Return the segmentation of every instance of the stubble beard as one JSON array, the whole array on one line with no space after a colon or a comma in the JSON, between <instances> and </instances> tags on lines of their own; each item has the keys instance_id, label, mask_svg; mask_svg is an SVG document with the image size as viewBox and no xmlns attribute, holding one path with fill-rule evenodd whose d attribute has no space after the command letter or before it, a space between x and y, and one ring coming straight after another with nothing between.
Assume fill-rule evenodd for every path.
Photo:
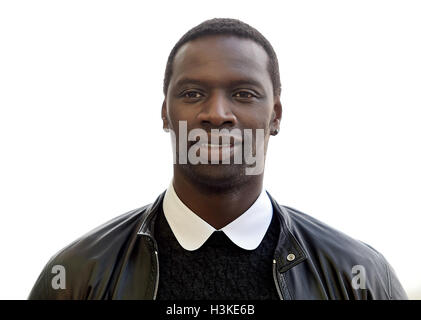
<instances>
[{"instance_id":1,"label":"stubble beard","mask_svg":"<svg viewBox=\"0 0 421 320\"><path fill-rule=\"evenodd\" d=\"M195 165L189 164L177 164L176 166L185 177L192 182L192 184L202 191L208 193L217 194L230 192L234 192L255 177L244 174L246 165L242 164L199 164Z\"/></svg>"}]
</instances>

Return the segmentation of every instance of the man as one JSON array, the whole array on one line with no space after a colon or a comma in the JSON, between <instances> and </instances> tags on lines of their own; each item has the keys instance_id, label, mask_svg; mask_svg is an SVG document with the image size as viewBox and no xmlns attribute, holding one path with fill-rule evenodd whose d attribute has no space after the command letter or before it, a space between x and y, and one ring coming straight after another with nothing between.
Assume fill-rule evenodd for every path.
<instances>
[{"instance_id":1,"label":"man","mask_svg":"<svg viewBox=\"0 0 421 320\"><path fill-rule=\"evenodd\" d=\"M243 22L232 19L213 19L204 22L186 33L175 46L169 56L164 79L164 101L162 107L163 129L171 132L174 150L174 173L168 189L159 196L154 203L124 214L83 236L52 257L39 277L30 295L30 299L295 299L408 299L392 268L381 254L369 246L338 231L297 210L279 205L263 187L263 165L270 136L278 134L282 112L280 97L281 90L277 58L272 46L258 31Z\"/></svg>"}]
</instances>

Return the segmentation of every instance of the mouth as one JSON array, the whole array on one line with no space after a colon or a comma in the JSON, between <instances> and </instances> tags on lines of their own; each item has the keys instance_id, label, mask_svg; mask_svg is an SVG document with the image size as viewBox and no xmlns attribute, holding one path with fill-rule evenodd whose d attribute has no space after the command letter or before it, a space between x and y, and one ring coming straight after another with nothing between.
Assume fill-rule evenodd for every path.
<instances>
[{"instance_id":1,"label":"mouth","mask_svg":"<svg viewBox=\"0 0 421 320\"><path fill-rule=\"evenodd\" d=\"M241 146L243 141L241 136L211 134L207 136L207 140L203 136L201 140L194 141L190 141L190 147L195 145L201 157L205 157L209 160L213 159L219 162L225 160L233 158L235 153L241 150L239 147Z\"/></svg>"},{"instance_id":2,"label":"mouth","mask_svg":"<svg viewBox=\"0 0 421 320\"><path fill-rule=\"evenodd\" d=\"M206 142L201 142L201 140L193 141L189 142L190 146L195 145L196 145L201 148L203 147L216 148L224 148L231 147L242 144L242 137L240 136L226 135L211 135L213 134L207 136Z\"/></svg>"},{"instance_id":3,"label":"mouth","mask_svg":"<svg viewBox=\"0 0 421 320\"><path fill-rule=\"evenodd\" d=\"M213 144L205 143L201 143L197 145L199 146L197 147L202 148L224 148L233 147L234 145L234 143L224 144Z\"/></svg>"}]
</instances>

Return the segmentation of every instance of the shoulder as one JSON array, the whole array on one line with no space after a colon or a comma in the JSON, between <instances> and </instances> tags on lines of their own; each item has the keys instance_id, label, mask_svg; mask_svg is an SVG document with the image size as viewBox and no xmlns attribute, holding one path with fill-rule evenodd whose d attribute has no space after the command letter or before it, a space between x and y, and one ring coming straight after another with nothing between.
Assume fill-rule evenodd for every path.
<instances>
[{"instance_id":1,"label":"shoulder","mask_svg":"<svg viewBox=\"0 0 421 320\"><path fill-rule=\"evenodd\" d=\"M112 278L113 268L123 255L132 238L136 236L139 225L140 218L148 206L143 206L120 215L94 229L83 235L62 249L51 257L39 276L29 296L29 299L85 299L90 290L101 281ZM54 290L51 285L58 270L62 270L65 274L65 288L61 290Z\"/></svg>"},{"instance_id":2,"label":"shoulder","mask_svg":"<svg viewBox=\"0 0 421 320\"><path fill-rule=\"evenodd\" d=\"M308 214L302 212L294 208L286 206L280 206L284 209L283 212L287 214L287 219L290 219L291 231L303 241L308 244L310 242L319 244L313 249L321 248L333 251L337 254L339 253L356 255L356 258L369 256L379 257L379 252L367 244L348 235L324 222L321 221Z\"/></svg>"},{"instance_id":3,"label":"shoulder","mask_svg":"<svg viewBox=\"0 0 421 320\"><path fill-rule=\"evenodd\" d=\"M85 234L68 245L54 255L51 259L57 262L66 261L74 259L83 259L86 261L112 255L112 250L117 248L123 246L130 236L137 231L136 228L142 214L147 206L143 206L120 215L108 221Z\"/></svg>"},{"instance_id":4,"label":"shoulder","mask_svg":"<svg viewBox=\"0 0 421 320\"><path fill-rule=\"evenodd\" d=\"M310 263L316 268L337 272L335 277L340 275L350 280L353 276L362 274L366 277L372 298L379 299L407 299L406 295L392 267L381 253L368 244L352 237L305 213L293 208L285 206L280 206L290 231L302 245L308 257Z\"/></svg>"}]
</instances>

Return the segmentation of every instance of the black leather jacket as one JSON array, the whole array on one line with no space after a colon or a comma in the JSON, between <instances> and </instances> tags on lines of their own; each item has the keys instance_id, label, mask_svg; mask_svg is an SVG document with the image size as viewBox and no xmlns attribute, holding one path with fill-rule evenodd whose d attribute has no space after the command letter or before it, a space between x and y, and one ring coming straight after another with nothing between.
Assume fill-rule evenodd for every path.
<instances>
[{"instance_id":1,"label":"black leather jacket","mask_svg":"<svg viewBox=\"0 0 421 320\"><path fill-rule=\"evenodd\" d=\"M29 295L29 299L155 299L159 285L159 270L158 249L153 233L156 214L162 207L164 191L154 203L121 215L86 234L53 256L42 271ZM388 300L408 299L392 268L381 254L371 247L340 232L305 214L291 208L279 205L269 194L275 214L280 220L281 225L278 243L273 258L273 279L280 299L384 299ZM57 272L52 270L57 264L64 267L65 282L61 283L62 288L54 289L52 285Z\"/></svg>"}]
</instances>

